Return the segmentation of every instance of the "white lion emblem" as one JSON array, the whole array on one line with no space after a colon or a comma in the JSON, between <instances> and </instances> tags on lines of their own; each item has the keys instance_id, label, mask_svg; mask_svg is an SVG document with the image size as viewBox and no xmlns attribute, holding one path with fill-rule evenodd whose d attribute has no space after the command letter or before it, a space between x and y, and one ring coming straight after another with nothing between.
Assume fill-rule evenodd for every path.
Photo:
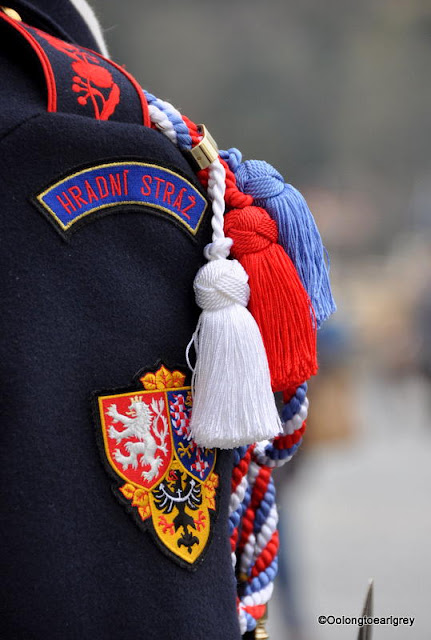
<instances>
[{"instance_id":1,"label":"white lion emblem","mask_svg":"<svg viewBox=\"0 0 431 640\"><path fill-rule=\"evenodd\" d=\"M113 453L115 459L125 470L131 465L133 469L137 469L138 465L143 466L150 465L150 469L141 473L142 477L151 482L157 475L158 471L163 459L155 454L159 450L166 456L167 448L165 441L169 429L166 418L163 414L165 406L163 399L153 399L150 406L138 397L132 399L129 407L130 417L119 413L115 404L109 406L107 414L113 419L113 423L121 422L126 428L119 432L112 424L109 428L109 438L116 439L117 443L127 438L133 437L138 438L138 442L126 442L124 446L129 455L125 455L117 448ZM159 421L161 422L161 430L156 429Z\"/></svg>"}]
</instances>

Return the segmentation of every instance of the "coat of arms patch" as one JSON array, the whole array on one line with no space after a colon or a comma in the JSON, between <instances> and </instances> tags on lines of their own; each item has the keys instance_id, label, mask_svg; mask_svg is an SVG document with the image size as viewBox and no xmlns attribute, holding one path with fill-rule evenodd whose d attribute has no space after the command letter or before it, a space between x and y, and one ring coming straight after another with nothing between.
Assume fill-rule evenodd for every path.
<instances>
[{"instance_id":1,"label":"coat of arms patch","mask_svg":"<svg viewBox=\"0 0 431 640\"><path fill-rule=\"evenodd\" d=\"M192 406L191 387L185 385L186 375L178 370L170 370L161 364L157 370L139 374L138 383L133 390L97 394L97 414L102 438L99 438L105 466L116 482L114 494L133 516L140 527L151 532L161 549L182 566L193 570L203 557L209 543L217 509L219 476L215 471L216 450L199 448L191 438L189 426Z\"/></svg>"}]
</instances>

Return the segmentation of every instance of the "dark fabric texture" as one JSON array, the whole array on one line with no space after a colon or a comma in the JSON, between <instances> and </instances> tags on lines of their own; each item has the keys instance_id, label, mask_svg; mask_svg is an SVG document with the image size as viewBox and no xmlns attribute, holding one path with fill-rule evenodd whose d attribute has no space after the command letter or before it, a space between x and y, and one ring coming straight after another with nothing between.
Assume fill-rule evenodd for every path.
<instances>
[{"instance_id":1,"label":"dark fabric texture","mask_svg":"<svg viewBox=\"0 0 431 640\"><path fill-rule=\"evenodd\" d=\"M185 570L161 553L148 533L142 532L112 494L110 480L100 460L91 413L91 395L94 390L128 387L137 371L162 359L168 364L184 364L184 353L199 316L193 297L193 277L203 261L203 247L211 238L209 209L195 239L171 219L149 208L118 207L106 215L92 218L65 241L32 202L32 197L59 177L82 166L107 161L138 159L175 170L201 189L185 159L164 136L143 126L97 121L75 115L46 113L43 83L33 55L22 44L23 58L4 44L17 39L9 34L0 41L0 243L1 349L0 353L1 415L1 478L2 486L0 636L3 640L86 640L177 639L237 640L240 636L236 614L236 591L230 556L228 513L232 460L230 452L219 452L216 470L221 480L219 512L206 557L195 572Z\"/></svg>"},{"instance_id":2,"label":"dark fabric texture","mask_svg":"<svg viewBox=\"0 0 431 640\"><path fill-rule=\"evenodd\" d=\"M77 44L91 49L100 53L94 37L80 14L69 0L8 0L7 6L16 10L20 15L24 22L42 30L65 41Z\"/></svg>"}]
</instances>

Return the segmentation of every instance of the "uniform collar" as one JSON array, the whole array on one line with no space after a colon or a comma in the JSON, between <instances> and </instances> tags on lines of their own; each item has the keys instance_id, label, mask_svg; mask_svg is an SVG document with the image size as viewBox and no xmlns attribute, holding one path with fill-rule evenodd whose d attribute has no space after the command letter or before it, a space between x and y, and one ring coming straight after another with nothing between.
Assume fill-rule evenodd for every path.
<instances>
[{"instance_id":1,"label":"uniform collar","mask_svg":"<svg viewBox=\"0 0 431 640\"><path fill-rule=\"evenodd\" d=\"M16 10L27 24L45 31L50 34L68 42L80 45L102 53L103 42L97 42L97 36L95 36L81 14L70 0L6 0L5 5Z\"/></svg>"}]
</instances>

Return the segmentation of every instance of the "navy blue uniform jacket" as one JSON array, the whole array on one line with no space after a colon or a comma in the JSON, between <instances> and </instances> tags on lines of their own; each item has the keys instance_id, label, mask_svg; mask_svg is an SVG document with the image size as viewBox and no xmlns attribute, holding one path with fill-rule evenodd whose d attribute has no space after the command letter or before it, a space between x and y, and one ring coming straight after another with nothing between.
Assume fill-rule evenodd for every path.
<instances>
[{"instance_id":1,"label":"navy blue uniform jacket","mask_svg":"<svg viewBox=\"0 0 431 640\"><path fill-rule=\"evenodd\" d=\"M210 540L202 560L191 570L180 565L156 543L150 532L141 529L112 492L112 479L101 461L92 393L99 390L129 389L136 373L161 361L185 369L185 350L199 316L193 298L193 279L203 260L203 247L211 240L210 210L207 206L195 235L176 217L149 204L119 204L76 224L72 234L66 233L36 197L64 177L102 164L145 163L170 171L206 197L186 159L161 133L137 123L94 119L76 112L47 113L45 83L37 57L21 36L4 21L0 25L0 128L1 394L1 459L2 491L0 636L3 640L76 639L124 640L151 639L237 640L240 636L236 615L236 594L228 534L228 509L232 460L230 452L218 452L215 470L220 480ZM63 40L98 50L88 27L67 0L45 0L33 3L21 1L8 3L20 12L25 22ZM57 206L73 216L81 203L89 203L88 193L58 191ZM98 197L93 174L88 174L92 192Z\"/></svg>"}]
</instances>

